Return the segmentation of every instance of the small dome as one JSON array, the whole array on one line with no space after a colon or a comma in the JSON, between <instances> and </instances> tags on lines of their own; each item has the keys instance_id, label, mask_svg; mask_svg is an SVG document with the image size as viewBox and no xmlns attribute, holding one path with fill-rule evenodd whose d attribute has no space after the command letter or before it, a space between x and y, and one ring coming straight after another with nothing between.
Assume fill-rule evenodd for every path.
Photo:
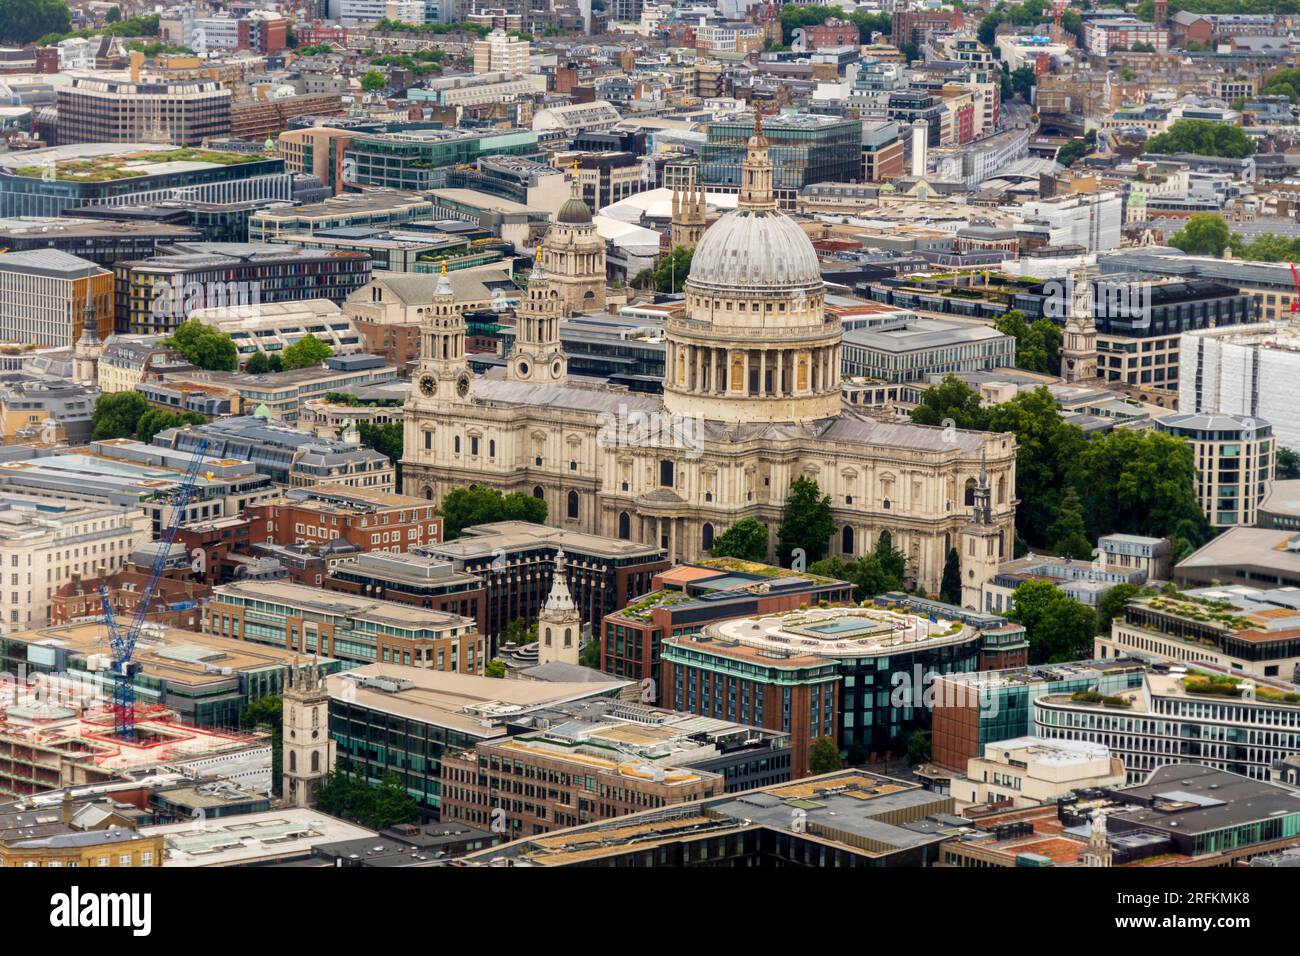
<instances>
[{"instance_id":1,"label":"small dome","mask_svg":"<svg viewBox=\"0 0 1300 956\"><path fill-rule=\"evenodd\" d=\"M562 206L555 217L557 222L567 224L589 224L593 221L591 211L584 201L575 197L571 197Z\"/></svg>"},{"instance_id":2,"label":"small dome","mask_svg":"<svg viewBox=\"0 0 1300 956\"><path fill-rule=\"evenodd\" d=\"M706 231L693 253L689 281L694 286L733 292L738 289L787 289L821 287L822 283L818 258L809 238L793 220L778 212L736 210L724 216Z\"/></svg>"}]
</instances>

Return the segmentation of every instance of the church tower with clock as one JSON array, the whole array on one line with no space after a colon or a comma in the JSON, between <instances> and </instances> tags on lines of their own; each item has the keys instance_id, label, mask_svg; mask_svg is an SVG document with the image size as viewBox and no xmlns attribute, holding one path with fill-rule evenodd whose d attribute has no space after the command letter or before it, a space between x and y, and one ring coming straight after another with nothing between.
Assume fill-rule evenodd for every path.
<instances>
[{"instance_id":1,"label":"church tower with clock","mask_svg":"<svg viewBox=\"0 0 1300 956\"><path fill-rule=\"evenodd\" d=\"M414 377L416 386L411 395L417 401L434 399L448 401L469 396L470 377L466 361L465 344L466 331L464 319L457 305L444 261L441 274L430 305L426 308L421 331L421 358Z\"/></svg>"}]
</instances>

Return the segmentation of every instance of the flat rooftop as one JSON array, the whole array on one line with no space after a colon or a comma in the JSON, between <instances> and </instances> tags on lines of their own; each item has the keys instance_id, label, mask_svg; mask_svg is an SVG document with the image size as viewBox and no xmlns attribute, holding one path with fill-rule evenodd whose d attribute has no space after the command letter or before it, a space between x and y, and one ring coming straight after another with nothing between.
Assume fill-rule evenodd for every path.
<instances>
[{"instance_id":1,"label":"flat rooftop","mask_svg":"<svg viewBox=\"0 0 1300 956\"><path fill-rule=\"evenodd\" d=\"M977 632L960 621L940 618L934 622L925 616L890 610L830 607L728 620L706 626L703 635L724 647L729 645L748 647L766 656L778 657L788 654L827 658L879 656L911 652L970 640L977 637Z\"/></svg>"},{"instance_id":2,"label":"flat rooftop","mask_svg":"<svg viewBox=\"0 0 1300 956\"><path fill-rule=\"evenodd\" d=\"M558 547L569 553L612 559L640 558L646 560L654 560L662 556L662 550L650 545L519 521L504 521L471 526L464 529L460 538L450 541L426 545L419 549L422 553L444 556L461 561L492 558L499 548L507 552Z\"/></svg>"},{"instance_id":3,"label":"flat rooftop","mask_svg":"<svg viewBox=\"0 0 1300 956\"><path fill-rule=\"evenodd\" d=\"M325 843L372 838L375 832L311 809L288 808L266 812L240 815L195 823L187 822L141 828L141 833L148 836L161 835L164 839L165 850L164 867L207 867L244 866L260 862L310 854L312 847Z\"/></svg>"},{"instance_id":4,"label":"flat rooftop","mask_svg":"<svg viewBox=\"0 0 1300 956\"><path fill-rule=\"evenodd\" d=\"M384 624L404 629L459 630L473 631L477 628L474 619L447 612L318 588L277 579L261 581L238 581L216 586L211 600L217 603L233 598L256 602L278 603L296 609L303 609L325 617L342 617Z\"/></svg>"},{"instance_id":5,"label":"flat rooftop","mask_svg":"<svg viewBox=\"0 0 1300 956\"><path fill-rule=\"evenodd\" d=\"M459 731L479 739L506 737L505 721L517 719L536 709L598 697L611 697L631 682L612 678L605 682L570 683L520 680L506 680L380 663L375 663L327 677L326 682L331 697L381 712Z\"/></svg>"}]
</instances>

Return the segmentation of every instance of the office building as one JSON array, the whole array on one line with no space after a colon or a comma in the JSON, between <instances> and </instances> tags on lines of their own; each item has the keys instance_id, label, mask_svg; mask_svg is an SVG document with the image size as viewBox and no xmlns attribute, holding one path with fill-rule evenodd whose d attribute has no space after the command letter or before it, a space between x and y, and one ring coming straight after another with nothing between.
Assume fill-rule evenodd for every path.
<instances>
[{"instance_id":1,"label":"office building","mask_svg":"<svg viewBox=\"0 0 1300 956\"><path fill-rule=\"evenodd\" d=\"M1090 253L1104 252L1120 247L1123 203L1122 197L1117 192L1099 192L1031 200L1014 207L1008 207L1023 223L1015 227L1025 243L1044 245L1056 248L1075 247Z\"/></svg>"},{"instance_id":2,"label":"office building","mask_svg":"<svg viewBox=\"0 0 1300 956\"><path fill-rule=\"evenodd\" d=\"M852 769L805 780L762 788L745 795L715 797L519 840L466 856L465 864L490 866L711 867L788 866L818 868L925 866L936 864L945 841L961 828L952 797L920 789L917 785Z\"/></svg>"},{"instance_id":3,"label":"office building","mask_svg":"<svg viewBox=\"0 0 1300 956\"><path fill-rule=\"evenodd\" d=\"M416 130L411 132L355 135L349 148L345 149L345 162L353 171L347 181L354 186L379 187L420 192L436 187L444 167L473 163L481 156L503 155L514 156L532 156L538 153L537 133L522 130L504 131Z\"/></svg>"},{"instance_id":4,"label":"office building","mask_svg":"<svg viewBox=\"0 0 1300 956\"><path fill-rule=\"evenodd\" d=\"M504 521L465 528L458 539L424 546L419 553L451 562L456 570L481 577L486 591L486 633L494 644L506 626L519 617L531 622L541 610L552 585L557 551L563 551L566 559L567 583L585 625L600 634L604 616L625 606L634 598L649 591L654 575L670 566L661 549L637 543L519 521Z\"/></svg>"},{"instance_id":5,"label":"office building","mask_svg":"<svg viewBox=\"0 0 1300 956\"><path fill-rule=\"evenodd\" d=\"M931 376L955 372L984 371L1015 366L1015 340L988 325L910 316L844 332L840 364L845 377L876 379L887 383L926 382Z\"/></svg>"},{"instance_id":6,"label":"office building","mask_svg":"<svg viewBox=\"0 0 1300 956\"><path fill-rule=\"evenodd\" d=\"M394 225L433 217L433 206L430 200L400 190L372 189L362 193L352 193L335 196L318 203L296 206L276 207L260 210L250 218L248 236L249 242L273 242L288 236L298 236L345 229L371 228Z\"/></svg>"},{"instance_id":7,"label":"office building","mask_svg":"<svg viewBox=\"0 0 1300 956\"><path fill-rule=\"evenodd\" d=\"M617 680L573 682L497 679L467 674L375 663L327 678L329 694L329 733L337 744L339 764L363 779L377 783L389 773L396 773L409 794L415 797L424 813L440 818L442 777L441 763L445 756L472 750L480 742L503 740L536 729L530 717L536 711L571 703L616 697L628 684Z\"/></svg>"},{"instance_id":8,"label":"office building","mask_svg":"<svg viewBox=\"0 0 1300 956\"><path fill-rule=\"evenodd\" d=\"M337 252L324 253L291 246L255 243L196 243L171 246L166 254L140 261L116 264L116 316L119 331L135 334L171 333L197 308L236 308L321 298L340 304L354 291L370 281L372 263L363 253Z\"/></svg>"},{"instance_id":9,"label":"office building","mask_svg":"<svg viewBox=\"0 0 1300 956\"><path fill-rule=\"evenodd\" d=\"M276 139L276 154L284 160L286 170L295 173L314 175L322 183L332 188L336 195L342 194L346 186L344 157L354 135L352 131L327 127L312 127L304 129L286 129Z\"/></svg>"},{"instance_id":10,"label":"office building","mask_svg":"<svg viewBox=\"0 0 1300 956\"><path fill-rule=\"evenodd\" d=\"M1016 807L1033 807L1069 796L1074 790L1123 785L1126 781L1124 765L1105 746L1079 741L1051 740L1033 737L1022 737L988 743L981 756L968 760L964 776L952 779L950 792L958 799L975 804L1010 804Z\"/></svg>"},{"instance_id":11,"label":"office building","mask_svg":"<svg viewBox=\"0 0 1300 956\"><path fill-rule=\"evenodd\" d=\"M726 722L701 729L698 718L623 701L598 699L534 712L534 723L542 728L497 741L480 742L471 750L443 756L440 818L485 827L504 824L507 840L658 808L789 781L790 751L784 735ZM532 792L516 793L515 781L520 777L546 783ZM495 810L503 811L504 821L492 819Z\"/></svg>"},{"instance_id":12,"label":"office building","mask_svg":"<svg viewBox=\"0 0 1300 956\"><path fill-rule=\"evenodd\" d=\"M250 507L244 514L251 523L251 539L283 546L332 542L351 545L361 552L383 552L398 554L440 542L443 520L427 500L369 489L353 488L343 485L319 484L311 488L295 488L280 497L266 500Z\"/></svg>"},{"instance_id":13,"label":"office building","mask_svg":"<svg viewBox=\"0 0 1300 956\"><path fill-rule=\"evenodd\" d=\"M475 74L500 73L510 76L520 76L529 72L531 45L529 41L508 35L505 30L497 29L473 44L473 70Z\"/></svg>"},{"instance_id":14,"label":"office building","mask_svg":"<svg viewBox=\"0 0 1300 956\"><path fill-rule=\"evenodd\" d=\"M137 143L88 143L79 145L15 152L0 158L0 217L58 216L65 211L100 206L121 206L172 200L195 202L229 202L255 200L289 201L292 197L292 176L284 170L283 161L259 156Z\"/></svg>"},{"instance_id":15,"label":"office building","mask_svg":"<svg viewBox=\"0 0 1300 956\"><path fill-rule=\"evenodd\" d=\"M474 619L480 632L486 633L485 618L487 603L487 592L481 576L457 570L451 561L410 552L394 555L381 548L373 550L363 550L358 554L336 558L330 562L321 584L325 589L447 612Z\"/></svg>"},{"instance_id":16,"label":"office building","mask_svg":"<svg viewBox=\"0 0 1300 956\"><path fill-rule=\"evenodd\" d=\"M925 689L940 673L977 670L983 637L979 630L960 621L876 608L810 608L778 615L738 618L707 625L698 633L665 638L662 647L663 704L678 710L765 727L791 734L795 777L808 775L811 746L818 737L830 737L841 749L860 748L869 752L899 751L902 738L930 722L924 703Z\"/></svg>"},{"instance_id":17,"label":"office building","mask_svg":"<svg viewBox=\"0 0 1300 956\"><path fill-rule=\"evenodd\" d=\"M333 354L342 355L366 351L361 336L349 319L342 314L339 305L327 299L307 299L300 301L242 305L192 310L189 316L230 336L236 347L240 362L245 364L254 354L276 355L306 336L311 335L331 348Z\"/></svg>"},{"instance_id":18,"label":"office building","mask_svg":"<svg viewBox=\"0 0 1300 956\"><path fill-rule=\"evenodd\" d=\"M811 114L781 114L764 120L761 131L772 145L773 185L779 200L783 196L792 200L799 190L814 183L859 181L862 170L862 121ZM747 144L754 134L755 122L752 114L737 114L708 123L706 142L700 146L700 179L711 189L720 186L741 187L741 165L746 157Z\"/></svg>"},{"instance_id":19,"label":"office building","mask_svg":"<svg viewBox=\"0 0 1300 956\"><path fill-rule=\"evenodd\" d=\"M150 258L160 252L160 247L177 242L197 241L203 238L198 230L189 226L160 222L149 223L105 220L72 216L54 217L17 217L0 220L0 246L12 253L45 250L55 250L83 259L110 270L116 262Z\"/></svg>"},{"instance_id":20,"label":"office building","mask_svg":"<svg viewBox=\"0 0 1300 956\"><path fill-rule=\"evenodd\" d=\"M110 79L88 76L75 76L70 85L57 91L57 144L144 143L163 143L186 147L199 147L207 140L231 135L232 93L222 82L209 79Z\"/></svg>"},{"instance_id":21,"label":"office building","mask_svg":"<svg viewBox=\"0 0 1300 956\"><path fill-rule=\"evenodd\" d=\"M661 679L661 649L666 638L699 631L703 626L731 618L797 610L801 607L825 604L844 605L855 603L852 584L808 573L721 557L668 568L653 575L648 592L603 619L601 670L614 676L636 680L652 691L654 701L667 702Z\"/></svg>"},{"instance_id":22,"label":"office building","mask_svg":"<svg viewBox=\"0 0 1300 956\"><path fill-rule=\"evenodd\" d=\"M80 338L86 321L90 320L96 334L102 341L113 333L113 274L85 259L54 249L0 253L0 341L70 349Z\"/></svg>"},{"instance_id":23,"label":"office building","mask_svg":"<svg viewBox=\"0 0 1300 956\"><path fill-rule=\"evenodd\" d=\"M1274 474L1275 445L1271 426L1264 420L1235 415L1221 414L1186 413L1168 416L1155 421L1157 431L1185 439L1191 447L1196 467L1196 493L1208 520L1216 528L1254 525L1270 480Z\"/></svg>"},{"instance_id":24,"label":"office building","mask_svg":"<svg viewBox=\"0 0 1300 956\"><path fill-rule=\"evenodd\" d=\"M1299 398L1296 385L1300 382L1300 337L1290 322L1266 322L1220 329L1185 332L1181 342L1179 409L1184 414L1196 413L1229 415L1270 423L1276 444L1284 448L1300 449L1300 425L1294 413Z\"/></svg>"},{"instance_id":25,"label":"office building","mask_svg":"<svg viewBox=\"0 0 1300 956\"><path fill-rule=\"evenodd\" d=\"M289 650L306 655L319 654L355 664L391 663L419 669L465 674L482 674L484 663L484 641L473 620L442 612L322 590L318 588L276 580L238 581L216 587L206 608L205 633Z\"/></svg>"}]
</instances>

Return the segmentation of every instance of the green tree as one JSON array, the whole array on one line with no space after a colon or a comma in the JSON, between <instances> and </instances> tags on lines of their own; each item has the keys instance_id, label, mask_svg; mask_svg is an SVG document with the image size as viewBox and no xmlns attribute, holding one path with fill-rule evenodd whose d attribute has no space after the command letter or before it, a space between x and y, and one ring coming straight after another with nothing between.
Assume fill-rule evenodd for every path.
<instances>
[{"instance_id":1,"label":"green tree","mask_svg":"<svg viewBox=\"0 0 1300 956\"><path fill-rule=\"evenodd\" d=\"M1182 228L1176 231L1170 239L1169 244L1190 255L1209 255L1218 257L1229 244L1230 238L1228 226L1219 215L1211 213L1193 213Z\"/></svg>"},{"instance_id":2,"label":"green tree","mask_svg":"<svg viewBox=\"0 0 1300 956\"><path fill-rule=\"evenodd\" d=\"M644 269L634 277L632 284L636 288L653 290L661 293L672 294L681 292L689 275L693 254L693 249L679 246L673 249L652 269Z\"/></svg>"},{"instance_id":3,"label":"green tree","mask_svg":"<svg viewBox=\"0 0 1300 956\"><path fill-rule=\"evenodd\" d=\"M1097 630L1100 635L1109 636L1112 622L1117 617L1122 614L1127 601L1143 593L1143 589L1137 585L1125 582L1116 585L1108 590L1099 601L1096 612L1097 622Z\"/></svg>"},{"instance_id":4,"label":"green tree","mask_svg":"<svg viewBox=\"0 0 1300 956\"><path fill-rule=\"evenodd\" d=\"M923 731L918 730L913 732L907 741L906 752L907 763L911 766L916 766L928 762L931 758L931 746L930 735Z\"/></svg>"},{"instance_id":5,"label":"green tree","mask_svg":"<svg viewBox=\"0 0 1300 956\"><path fill-rule=\"evenodd\" d=\"M766 562L768 555L768 530L765 526L752 517L746 517L735 523L714 540L711 552L714 557L731 557L751 561Z\"/></svg>"},{"instance_id":6,"label":"green tree","mask_svg":"<svg viewBox=\"0 0 1300 956\"><path fill-rule=\"evenodd\" d=\"M1036 76L1033 66L1024 65L1011 72L1010 77L1011 85L1014 93L1020 96L1027 102L1031 100L1033 88L1036 82Z\"/></svg>"},{"instance_id":7,"label":"green tree","mask_svg":"<svg viewBox=\"0 0 1300 956\"><path fill-rule=\"evenodd\" d=\"M283 361L279 354L273 353L269 354L259 350L247 360L244 370L250 374L263 374L283 371Z\"/></svg>"},{"instance_id":8,"label":"green tree","mask_svg":"<svg viewBox=\"0 0 1300 956\"><path fill-rule=\"evenodd\" d=\"M595 670L601 670L602 656L601 641L598 635L595 635L580 649L579 665Z\"/></svg>"},{"instance_id":9,"label":"green tree","mask_svg":"<svg viewBox=\"0 0 1300 956\"><path fill-rule=\"evenodd\" d=\"M854 600L861 602L880 594L902 590L904 585L901 576L894 576L884 570L878 555L874 551L849 562L834 556L825 558L809 566L808 570L814 574L852 583L855 588Z\"/></svg>"},{"instance_id":10,"label":"green tree","mask_svg":"<svg viewBox=\"0 0 1300 956\"><path fill-rule=\"evenodd\" d=\"M485 676L491 678L504 678L506 674L506 665L504 660L497 658L493 658L488 661L485 666Z\"/></svg>"},{"instance_id":11,"label":"green tree","mask_svg":"<svg viewBox=\"0 0 1300 956\"><path fill-rule=\"evenodd\" d=\"M479 486L467 488L457 487L448 492L441 504L440 511L444 520L444 541L459 537L464 528L483 523L511 520L544 523L547 515L547 506L545 501L517 491L504 496L499 490Z\"/></svg>"},{"instance_id":12,"label":"green tree","mask_svg":"<svg viewBox=\"0 0 1300 956\"><path fill-rule=\"evenodd\" d=\"M367 825L377 829L384 829L413 821L418 817L419 809L418 804L402 784L397 772L389 771L383 778L376 789L369 819L365 821Z\"/></svg>"},{"instance_id":13,"label":"green tree","mask_svg":"<svg viewBox=\"0 0 1300 956\"><path fill-rule=\"evenodd\" d=\"M122 18L120 7L115 6L110 8L106 15L106 23L111 24L119 22Z\"/></svg>"},{"instance_id":14,"label":"green tree","mask_svg":"<svg viewBox=\"0 0 1300 956\"><path fill-rule=\"evenodd\" d=\"M238 367L238 352L230 336L206 325L198 319L189 319L179 326L163 344L174 349L199 368L211 371L235 371Z\"/></svg>"},{"instance_id":15,"label":"green tree","mask_svg":"<svg viewBox=\"0 0 1300 956\"><path fill-rule=\"evenodd\" d=\"M1073 483L1083 501L1088 535L1092 538L1114 532L1160 537L1172 534L1197 546L1209 539L1209 527L1195 492L1196 472L1192 449L1185 439L1158 432L1125 429L1094 437L1084 443L1073 463Z\"/></svg>"},{"instance_id":16,"label":"green tree","mask_svg":"<svg viewBox=\"0 0 1300 956\"><path fill-rule=\"evenodd\" d=\"M802 475L792 482L783 511L782 522L778 530L778 560L784 566L788 565L796 547L804 550L807 563L819 560L827 553L830 539L835 532L830 495L822 495L815 479Z\"/></svg>"},{"instance_id":17,"label":"green tree","mask_svg":"<svg viewBox=\"0 0 1300 956\"><path fill-rule=\"evenodd\" d=\"M24 46L48 34L68 31L70 24L70 15L66 2L62 0L0 0L0 40Z\"/></svg>"},{"instance_id":18,"label":"green tree","mask_svg":"<svg viewBox=\"0 0 1300 956\"><path fill-rule=\"evenodd\" d=\"M387 79L381 71L377 69L370 69L361 77L361 86L364 92L373 92L385 87L387 83Z\"/></svg>"},{"instance_id":19,"label":"green tree","mask_svg":"<svg viewBox=\"0 0 1300 956\"><path fill-rule=\"evenodd\" d=\"M1020 537L1033 545L1041 546L1046 542L1048 528L1055 519L1057 507L1068 481L1066 477L1086 442L1082 429L1063 421L1055 401L1045 385L1030 391L1023 391L1010 401L994 406L990 412L989 430L1014 433L1017 440L1016 492L1017 499L1016 522Z\"/></svg>"},{"instance_id":20,"label":"green tree","mask_svg":"<svg viewBox=\"0 0 1300 956\"><path fill-rule=\"evenodd\" d=\"M1143 152L1159 154L1191 153L1198 155L1241 159L1251 155L1255 152L1255 142L1238 126L1211 120L1185 119L1173 123L1166 132L1147 139Z\"/></svg>"},{"instance_id":21,"label":"green tree","mask_svg":"<svg viewBox=\"0 0 1300 956\"><path fill-rule=\"evenodd\" d=\"M961 605L962 587L960 565L960 556L956 548L950 548L946 557L939 595L941 601L955 605Z\"/></svg>"},{"instance_id":22,"label":"green tree","mask_svg":"<svg viewBox=\"0 0 1300 956\"><path fill-rule=\"evenodd\" d=\"M283 703L280 695L268 695L259 698L244 707L240 715L240 727L245 730L256 730L270 733L272 753L271 772L273 793L278 796L282 794L283 728Z\"/></svg>"},{"instance_id":23,"label":"green tree","mask_svg":"<svg viewBox=\"0 0 1300 956\"><path fill-rule=\"evenodd\" d=\"M92 415L92 440L104 440L118 438L130 438L135 436L138 420L150 410L148 403L140 393L132 390L128 391L102 394L97 398Z\"/></svg>"},{"instance_id":24,"label":"green tree","mask_svg":"<svg viewBox=\"0 0 1300 956\"><path fill-rule=\"evenodd\" d=\"M399 421L382 424L375 424L368 422L358 422L357 433L361 444L388 457L394 464L397 487L401 487L401 462L404 452L404 442L403 423Z\"/></svg>"},{"instance_id":25,"label":"green tree","mask_svg":"<svg viewBox=\"0 0 1300 956\"><path fill-rule=\"evenodd\" d=\"M1056 519L1048 529L1047 536L1049 550L1063 557L1083 560L1092 557L1092 547L1087 536L1081 500L1075 489L1071 486L1066 491L1057 512Z\"/></svg>"},{"instance_id":26,"label":"green tree","mask_svg":"<svg viewBox=\"0 0 1300 956\"><path fill-rule=\"evenodd\" d=\"M1277 447L1275 465L1277 478L1283 480L1293 480L1300 479L1300 454L1290 448Z\"/></svg>"},{"instance_id":27,"label":"green tree","mask_svg":"<svg viewBox=\"0 0 1300 956\"><path fill-rule=\"evenodd\" d=\"M320 365L333 354L333 347L318 338L313 334L309 333L283 350L282 355L283 368L286 370L315 367Z\"/></svg>"},{"instance_id":28,"label":"green tree","mask_svg":"<svg viewBox=\"0 0 1300 956\"><path fill-rule=\"evenodd\" d=\"M993 51L997 28L1007 19L1005 14L995 11L985 16L980 22L977 32L977 40Z\"/></svg>"},{"instance_id":29,"label":"green tree","mask_svg":"<svg viewBox=\"0 0 1300 956\"><path fill-rule=\"evenodd\" d=\"M1041 580L1027 580L1018 585L1013 593L1011 619L1024 625L1028 635L1030 664L1067 662L1090 656L1096 628L1096 616L1091 609L1069 597L1054 584Z\"/></svg>"},{"instance_id":30,"label":"green tree","mask_svg":"<svg viewBox=\"0 0 1300 956\"><path fill-rule=\"evenodd\" d=\"M1029 324L1023 313L1017 310L1012 310L995 319L995 329L1016 339L1016 367L1029 371L1045 374L1057 374L1060 366L1060 351L1063 340L1063 332L1051 318L1042 317Z\"/></svg>"},{"instance_id":31,"label":"green tree","mask_svg":"<svg viewBox=\"0 0 1300 956\"><path fill-rule=\"evenodd\" d=\"M842 763L839 750L830 736L820 736L813 742L810 752L810 770L813 775L830 773L842 769Z\"/></svg>"},{"instance_id":32,"label":"green tree","mask_svg":"<svg viewBox=\"0 0 1300 956\"><path fill-rule=\"evenodd\" d=\"M204 415L188 411L173 413L160 409L150 409L138 418L134 438L147 444L152 442L155 435L162 431L176 427L205 424L208 420Z\"/></svg>"},{"instance_id":33,"label":"green tree","mask_svg":"<svg viewBox=\"0 0 1300 956\"><path fill-rule=\"evenodd\" d=\"M907 565L907 558L902 552L894 548L892 544L892 535L889 530L881 530L874 548L874 557L879 562L880 570L886 579L884 583L888 585L887 590L893 590L901 587L906 575Z\"/></svg>"},{"instance_id":34,"label":"green tree","mask_svg":"<svg viewBox=\"0 0 1300 956\"><path fill-rule=\"evenodd\" d=\"M987 428L988 412L982 405L979 393L954 375L948 374L939 384L930 386L922 395L920 404L911 412L911 420L916 424L946 427L950 421L953 427L964 429L981 430Z\"/></svg>"},{"instance_id":35,"label":"green tree","mask_svg":"<svg viewBox=\"0 0 1300 956\"><path fill-rule=\"evenodd\" d=\"M1091 152L1091 147L1081 138L1074 138L1058 149L1056 161L1067 167L1071 166Z\"/></svg>"}]
</instances>

